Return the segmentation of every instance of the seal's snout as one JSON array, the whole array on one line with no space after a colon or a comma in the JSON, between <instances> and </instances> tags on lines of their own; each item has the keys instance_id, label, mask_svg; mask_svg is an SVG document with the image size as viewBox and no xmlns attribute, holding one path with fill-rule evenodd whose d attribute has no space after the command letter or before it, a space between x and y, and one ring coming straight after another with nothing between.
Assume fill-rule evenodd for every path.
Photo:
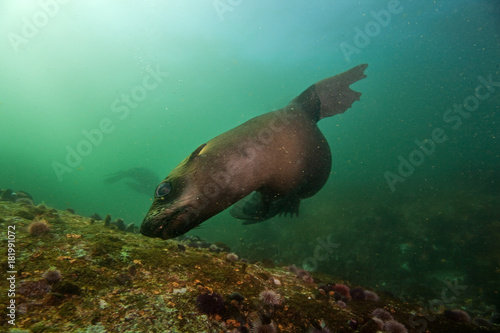
<instances>
[{"instance_id":1,"label":"seal's snout","mask_svg":"<svg viewBox=\"0 0 500 333\"><path fill-rule=\"evenodd\" d=\"M167 228L168 224L161 221L155 221L147 220L145 219L142 224L140 229L140 233L145 236L158 238L167 239L173 238L168 232Z\"/></svg>"},{"instance_id":2,"label":"seal's snout","mask_svg":"<svg viewBox=\"0 0 500 333\"><path fill-rule=\"evenodd\" d=\"M150 237L156 237L164 239L169 239L174 238L183 234L192 228L190 216L186 207L170 207L172 206L166 208L162 207L150 210L144 219L141 226L140 231L142 235Z\"/></svg>"},{"instance_id":3,"label":"seal's snout","mask_svg":"<svg viewBox=\"0 0 500 333\"><path fill-rule=\"evenodd\" d=\"M163 220L161 217L161 213L163 209L157 209L151 209L145 217L141 225L140 230L141 234L145 236L152 237L160 237L166 224L167 220Z\"/></svg>"},{"instance_id":4,"label":"seal's snout","mask_svg":"<svg viewBox=\"0 0 500 333\"><path fill-rule=\"evenodd\" d=\"M144 219L140 228L140 233L145 236L152 237L156 237L155 235L158 228L158 227L154 228L155 223L153 222L146 216L146 218Z\"/></svg>"}]
</instances>

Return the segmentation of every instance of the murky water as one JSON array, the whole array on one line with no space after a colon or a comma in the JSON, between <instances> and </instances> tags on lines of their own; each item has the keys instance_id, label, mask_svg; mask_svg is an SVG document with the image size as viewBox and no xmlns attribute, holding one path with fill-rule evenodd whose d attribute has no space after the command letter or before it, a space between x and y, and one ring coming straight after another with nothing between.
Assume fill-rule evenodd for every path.
<instances>
[{"instance_id":1,"label":"murky water","mask_svg":"<svg viewBox=\"0 0 500 333\"><path fill-rule=\"evenodd\" d=\"M498 303L498 280L500 231L498 205L499 158L498 143L500 92L500 4L496 1L313 1L198 1L195 5L182 1L111 2L43 1L3 1L0 5L0 132L1 160L0 187L27 191L39 202L63 209L71 206L81 215L108 214L139 224L148 210L155 184L138 177L151 188L150 195L134 191L124 179L107 185L104 181L107 175L132 168L145 167L162 179L184 158L203 142L257 115L280 108L314 82L346 70L360 63L368 63L367 78L352 86L363 95L345 114L322 120L319 124L331 147L333 163L330 179L320 193L302 203L299 218L277 218L258 225L242 226L225 211L189 234L224 242L243 255L254 259L266 257L280 263L295 263L313 270L321 270L404 294L418 290L430 298L442 280L455 279L482 292L487 301Z\"/></svg>"}]
</instances>

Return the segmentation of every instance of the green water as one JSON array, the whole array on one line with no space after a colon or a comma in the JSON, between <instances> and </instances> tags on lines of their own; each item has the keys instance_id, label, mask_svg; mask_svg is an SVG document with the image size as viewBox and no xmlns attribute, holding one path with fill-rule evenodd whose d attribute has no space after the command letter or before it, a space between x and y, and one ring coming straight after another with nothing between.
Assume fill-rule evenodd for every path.
<instances>
[{"instance_id":1,"label":"green water","mask_svg":"<svg viewBox=\"0 0 500 333\"><path fill-rule=\"evenodd\" d=\"M61 209L72 207L79 215L108 214L139 225L150 207L151 197L130 190L124 182L105 186L103 179L108 173L139 166L151 169L162 178L199 145L257 115L282 107L311 84L362 63L368 63L367 78L352 86L364 95L345 114L322 120L319 124L331 147L333 159L332 176L319 194L302 202L299 219L277 218L258 225L242 226L225 211L189 233L214 241L224 241L239 253L253 259L270 258L280 264L296 263L368 284L392 288L403 294L425 279L459 278L469 286L475 286L489 302L498 302L500 256L498 127L500 98L500 2L492 0L460 1L313 1L143 1L8 1L0 3L0 132L1 162L0 187L27 191L39 202ZM326 242L339 244L335 247L319 247ZM453 106L465 104L460 113Z\"/></svg>"}]
</instances>

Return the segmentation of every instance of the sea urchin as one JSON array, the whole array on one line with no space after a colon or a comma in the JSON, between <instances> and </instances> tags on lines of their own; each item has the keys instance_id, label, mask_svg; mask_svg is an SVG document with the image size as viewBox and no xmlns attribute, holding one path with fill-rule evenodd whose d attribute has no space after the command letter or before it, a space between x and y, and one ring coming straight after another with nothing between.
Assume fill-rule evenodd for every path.
<instances>
[{"instance_id":1,"label":"sea urchin","mask_svg":"<svg viewBox=\"0 0 500 333\"><path fill-rule=\"evenodd\" d=\"M275 306L281 304L281 296L277 293L271 290L264 290L266 291L262 291L259 295L259 299L265 304L271 306Z\"/></svg>"},{"instance_id":2,"label":"sea urchin","mask_svg":"<svg viewBox=\"0 0 500 333\"><path fill-rule=\"evenodd\" d=\"M49 284L53 284L60 281L62 278L61 272L54 268L51 268L49 269L43 273L42 277L46 279Z\"/></svg>"},{"instance_id":3,"label":"sea urchin","mask_svg":"<svg viewBox=\"0 0 500 333\"><path fill-rule=\"evenodd\" d=\"M35 221L31 223L28 227L28 230L29 234L36 236L40 236L41 235L49 232L50 230L50 226L44 221L46 220L38 220L40 221Z\"/></svg>"},{"instance_id":4,"label":"sea urchin","mask_svg":"<svg viewBox=\"0 0 500 333\"><path fill-rule=\"evenodd\" d=\"M225 308L225 302L222 296L216 293L211 293L207 292L207 293L200 294L197 298L197 306L200 311L206 314L211 315L217 314L220 315L224 312Z\"/></svg>"}]
</instances>

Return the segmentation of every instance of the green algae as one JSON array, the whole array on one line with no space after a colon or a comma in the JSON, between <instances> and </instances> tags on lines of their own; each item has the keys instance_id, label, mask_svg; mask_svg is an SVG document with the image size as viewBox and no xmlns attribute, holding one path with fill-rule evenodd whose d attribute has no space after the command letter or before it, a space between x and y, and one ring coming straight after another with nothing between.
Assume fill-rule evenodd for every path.
<instances>
[{"instance_id":1,"label":"green algae","mask_svg":"<svg viewBox=\"0 0 500 333\"><path fill-rule=\"evenodd\" d=\"M74 316L77 312L77 308L74 304L70 302L65 302L59 309L59 315L61 315L63 317L70 317Z\"/></svg>"}]
</instances>

